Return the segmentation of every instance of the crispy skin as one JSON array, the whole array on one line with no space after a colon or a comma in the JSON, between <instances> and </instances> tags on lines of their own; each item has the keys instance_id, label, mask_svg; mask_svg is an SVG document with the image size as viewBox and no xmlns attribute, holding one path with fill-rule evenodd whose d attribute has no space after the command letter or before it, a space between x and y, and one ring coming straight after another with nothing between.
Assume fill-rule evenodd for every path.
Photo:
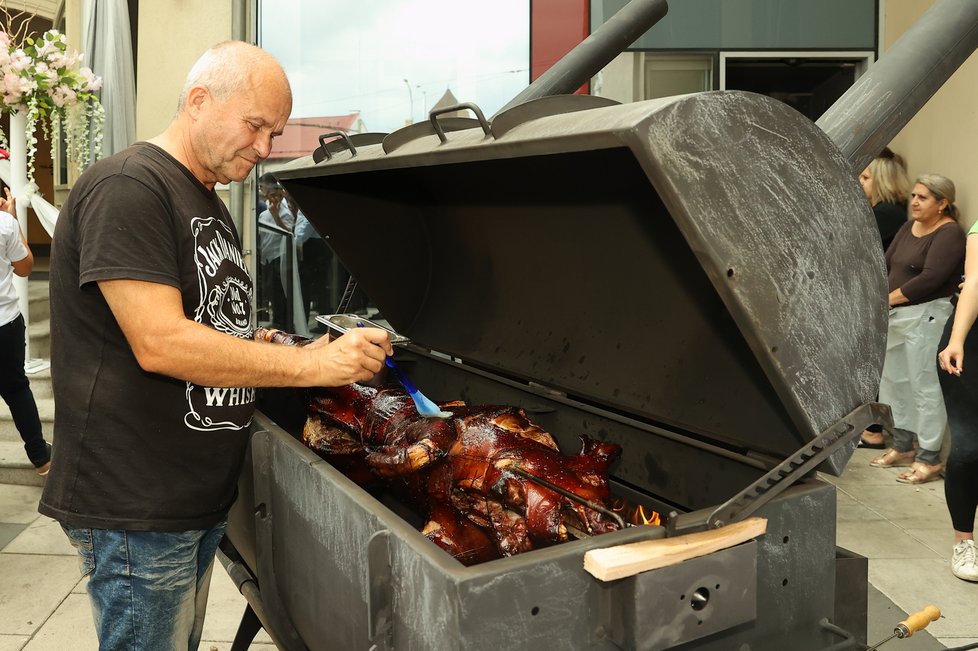
<instances>
[{"instance_id":1,"label":"crispy skin","mask_svg":"<svg viewBox=\"0 0 978 651\"><path fill-rule=\"evenodd\" d=\"M618 529L615 521L516 471L542 478L588 501L608 508L611 498L608 481L609 466L619 457L620 447L582 436L582 450L574 456L563 456L551 435L530 421L523 409L507 406L469 406L457 401L438 405L453 415L446 419L429 419L420 415L410 397L401 388L352 385L337 388L308 390L308 420L303 433L303 442L363 486L380 480L403 500L414 505L428 519L422 530L427 538L467 565L558 543L568 539L567 524L594 535ZM256 338L288 345L304 345L308 340L276 331L256 332Z\"/></svg>"}]
</instances>

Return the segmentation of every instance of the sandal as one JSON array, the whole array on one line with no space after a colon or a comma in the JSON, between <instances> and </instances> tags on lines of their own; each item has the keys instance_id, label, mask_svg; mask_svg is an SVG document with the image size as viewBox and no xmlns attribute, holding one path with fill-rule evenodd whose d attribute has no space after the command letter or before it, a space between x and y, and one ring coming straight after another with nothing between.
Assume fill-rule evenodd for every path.
<instances>
[{"instance_id":1,"label":"sandal","mask_svg":"<svg viewBox=\"0 0 978 651\"><path fill-rule=\"evenodd\" d=\"M867 440L866 438L861 437L857 445L858 448L883 450L887 447L885 443L882 439L879 442Z\"/></svg>"},{"instance_id":2,"label":"sandal","mask_svg":"<svg viewBox=\"0 0 978 651\"><path fill-rule=\"evenodd\" d=\"M919 463L915 463L909 471L900 474L897 478L897 482L908 484L922 484L940 479L943 466L940 464L931 465Z\"/></svg>"},{"instance_id":3,"label":"sandal","mask_svg":"<svg viewBox=\"0 0 978 651\"><path fill-rule=\"evenodd\" d=\"M874 467L881 468L912 466L914 462L916 454L915 449L904 453L891 448L882 455L871 460L870 465Z\"/></svg>"}]
</instances>

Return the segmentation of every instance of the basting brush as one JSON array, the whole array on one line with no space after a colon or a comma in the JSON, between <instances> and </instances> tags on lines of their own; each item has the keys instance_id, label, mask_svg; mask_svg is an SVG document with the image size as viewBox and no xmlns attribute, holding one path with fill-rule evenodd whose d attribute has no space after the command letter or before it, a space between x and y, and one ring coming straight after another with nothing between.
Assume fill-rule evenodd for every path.
<instances>
[{"instance_id":1,"label":"basting brush","mask_svg":"<svg viewBox=\"0 0 978 651\"><path fill-rule=\"evenodd\" d=\"M442 410L422 393L409 379L399 367L395 363L392 358L389 356L385 358L385 364L391 371L393 375L413 400L416 406L418 413L425 417L432 418L447 418L453 415L449 412L446 412ZM357 327L365 327L362 322L357 322Z\"/></svg>"}]
</instances>

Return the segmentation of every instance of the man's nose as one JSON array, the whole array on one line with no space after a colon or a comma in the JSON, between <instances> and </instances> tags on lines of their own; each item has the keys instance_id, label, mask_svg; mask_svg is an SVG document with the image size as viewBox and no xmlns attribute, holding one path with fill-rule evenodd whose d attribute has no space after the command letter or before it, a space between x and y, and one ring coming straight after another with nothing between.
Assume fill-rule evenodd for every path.
<instances>
[{"instance_id":1,"label":"man's nose","mask_svg":"<svg viewBox=\"0 0 978 651\"><path fill-rule=\"evenodd\" d=\"M260 132L256 138L254 145L254 149L258 155L260 159L264 160L270 155L271 151L273 138L270 133Z\"/></svg>"}]
</instances>

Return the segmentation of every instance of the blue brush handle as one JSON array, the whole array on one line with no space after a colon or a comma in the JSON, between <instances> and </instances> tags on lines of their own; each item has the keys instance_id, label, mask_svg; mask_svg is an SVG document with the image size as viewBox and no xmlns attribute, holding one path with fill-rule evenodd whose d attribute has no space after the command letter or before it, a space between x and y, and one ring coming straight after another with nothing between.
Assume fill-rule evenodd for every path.
<instances>
[{"instance_id":1,"label":"blue brush handle","mask_svg":"<svg viewBox=\"0 0 978 651\"><path fill-rule=\"evenodd\" d=\"M388 356L385 359L385 364L391 371L398 381L412 397L419 393L418 389L399 368L395 363L392 358Z\"/></svg>"},{"instance_id":2,"label":"blue brush handle","mask_svg":"<svg viewBox=\"0 0 978 651\"><path fill-rule=\"evenodd\" d=\"M451 416L451 413L442 410L434 403L420 392L417 388L398 367L390 356L385 356L385 364L412 399L419 413L423 416L430 418L446 418ZM365 327L364 323L357 321L357 327Z\"/></svg>"},{"instance_id":3,"label":"blue brush handle","mask_svg":"<svg viewBox=\"0 0 978 651\"><path fill-rule=\"evenodd\" d=\"M418 389L398 367L390 356L385 356L385 364L391 371L397 380L412 397L419 393ZM366 326L363 322L357 321L356 325L361 328Z\"/></svg>"}]
</instances>

